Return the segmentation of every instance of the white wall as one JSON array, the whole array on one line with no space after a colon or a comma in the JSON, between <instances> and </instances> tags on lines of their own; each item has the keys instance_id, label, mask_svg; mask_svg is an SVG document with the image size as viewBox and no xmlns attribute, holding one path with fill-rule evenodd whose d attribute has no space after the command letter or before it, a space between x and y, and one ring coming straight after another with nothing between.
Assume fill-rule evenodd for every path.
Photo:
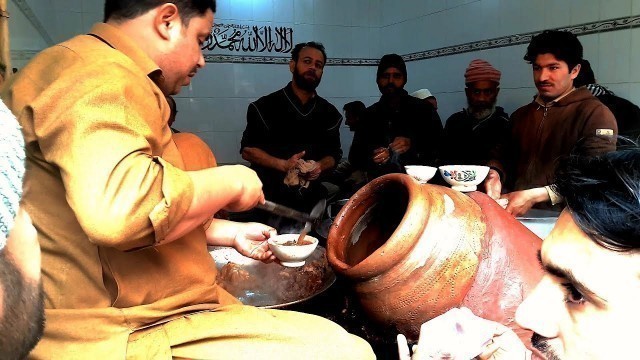
<instances>
[{"instance_id":1,"label":"white wall","mask_svg":"<svg viewBox=\"0 0 640 360\"><path fill-rule=\"evenodd\" d=\"M406 54L505 36L640 14L640 0L300 0L218 0L216 23L251 24L293 27L293 43L312 40L324 42L330 58L377 58L386 53ZM175 126L179 129L198 133L211 146L220 162L232 163L241 161L238 151L248 103L283 86L292 78L286 65L233 63L209 63L178 96L178 119ZM517 45L424 60L408 62L408 91L427 87L438 97L441 117L445 119L465 105L463 74L468 63L475 58L484 58L503 72L499 102L509 113L529 101L535 93L529 65L521 60L527 45ZM585 50L585 57L590 60L599 82L636 103L640 103L640 72L634 70L640 62L640 29L629 29L579 36ZM98 0L27 0L55 42L89 30L91 24L101 19L103 2ZM375 82L375 66L327 66L318 92L341 110L344 103L354 100L362 100L368 105L376 101L379 95ZM12 49L40 50L46 45L24 17L14 14L11 21ZM343 151L348 152L351 135L343 126L342 131ZM263 54L282 56L286 54Z\"/></svg>"},{"instance_id":2,"label":"white wall","mask_svg":"<svg viewBox=\"0 0 640 360\"><path fill-rule=\"evenodd\" d=\"M594 22L640 14L640 0L538 0L534 1L494 0L436 0L432 1L408 0L400 2L392 0L382 0L381 44L386 44L384 51L404 54L500 37ZM486 59L502 72L501 92L498 103L510 113L531 100L536 91L532 80L531 67L522 58L526 50L525 44L412 62L408 63L408 90L426 87L438 98L440 114L444 121L453 113L460 110L466 104L463 74L468 63L475 58ZM591 62L598 82L608 87L618 94L636 103L640 103L640 72L636 71L636 66L640 65L640 29L630 29L579 36L584 49L585 58ZM406 37L411 34L425 34L421 36L413 36L411 41L392 41L400 37Z\"/></svg>"}]
</instances>

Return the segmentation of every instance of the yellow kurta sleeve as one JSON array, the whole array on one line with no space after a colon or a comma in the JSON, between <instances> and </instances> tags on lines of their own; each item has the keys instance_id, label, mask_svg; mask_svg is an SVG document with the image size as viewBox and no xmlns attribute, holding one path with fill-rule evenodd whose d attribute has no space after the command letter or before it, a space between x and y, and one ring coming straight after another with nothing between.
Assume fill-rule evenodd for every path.
<instances>
[{"instance_id":1,"label":"yellow kurta sleeve","mask_svg":"<svg viewBox=\"0 0 640 360\"><path fill-rule=\"evenodd\" d=\"M193 185L188 174L163 160L162 152L167 142L171 141L171 134L163 118L160 91L150 79L142 76L126 66L111 63L107 68L99 65L69 68L79 74L67 79L85 79L73 85L59 81L38 99L44 106L34 103L34 129L45 160L59 168L69 204L90 241L98 245L126 250L161 244L169 231L179 222L189 208L193 195ZM91 76L96 72L102 72L102 77Z\"/></svg>"}]
</instances>

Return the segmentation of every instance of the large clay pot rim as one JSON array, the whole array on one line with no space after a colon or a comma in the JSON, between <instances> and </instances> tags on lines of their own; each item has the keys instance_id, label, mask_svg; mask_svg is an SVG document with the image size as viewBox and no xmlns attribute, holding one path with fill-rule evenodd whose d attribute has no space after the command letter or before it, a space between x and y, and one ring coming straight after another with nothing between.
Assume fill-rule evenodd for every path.
<instances>
[{"instance_id":1,"label":"large clay pot rim","mask_svg":"<svg viewBox=\"0 0 640 360\"><path fill-rule=\"evenodd\" d=\"M426 225L426 209L429 209L428 197L422 195L422 185L408 175L396 173L383 176L375 179L357 192L341 210L338 214L328 236L329 241L327 254L330 262L336 270L352 278L367 278L380 275L401 261L411 250L415 244L413 240L421 235ZM352 266L338 258L338 254L344 255L346 251L346 242L351 240L351 233L341 238L338 234L338 230L346 222L354 224L366 211L368 207L358 205L378 196L380 190L394 183L403 185L408 194L407 209L420 209L425 211L406 211L402 219L388 240L360 263ZM345 217L347 211L351 212Z\"/></svg>"}]
</instances>

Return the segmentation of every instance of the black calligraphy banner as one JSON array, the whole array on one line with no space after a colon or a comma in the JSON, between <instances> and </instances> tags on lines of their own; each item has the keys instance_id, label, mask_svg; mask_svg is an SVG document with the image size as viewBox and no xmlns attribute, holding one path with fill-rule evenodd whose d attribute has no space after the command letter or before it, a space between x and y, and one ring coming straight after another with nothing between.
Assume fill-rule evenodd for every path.
<instances>
[{"instance_id":1,"label":"black calligraphy banner","mask_svg":"<svg viewBox=\"0 0 640 360\"><path fill-rule=\"evenodd\" d=\"M241 25L235 24L215 24L210 34L202 46L202 50L206 50L211 51L217 49L226 50L232 52L256 52L261 53L266 52L289 53L293 48L293 28L283 27Z\"/></svg>"}]
</instances>

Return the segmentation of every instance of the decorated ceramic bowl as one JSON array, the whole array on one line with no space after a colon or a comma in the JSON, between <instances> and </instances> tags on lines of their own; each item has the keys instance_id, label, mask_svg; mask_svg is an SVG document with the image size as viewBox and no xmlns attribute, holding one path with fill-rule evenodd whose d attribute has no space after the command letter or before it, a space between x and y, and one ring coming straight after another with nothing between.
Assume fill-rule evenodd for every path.
<instances>
[{"instance_id":1,"label":"decorated ceramic bowl","mask_svg":"<svg viewBox=\"0 0 640 360\"><path fill-rule=\"evenodd\" d=\"M314 251L318 244L318 239L308 235L298 242L299 234L283 234L272 237L268 241L269 248L278 259L283 266L290 267L297 267L305 265L305 261Z\"/></svg>"},{"instance_id":2,"label":"decorated ceramic bowl","mask_svg":"<svg viewBox=\"0 0 640 360\"><path fill-rule=\"evenodd\" d=\"M430 179L432 179L438 169L434 167L429 166L415 165L408 165L404 167L405 169L406 173L422 184L426 184Z\"/></svg>"},{"instance_id":3,"label":"decorated ceramic bowl","mask_svg":"<svg viewBox=\"0 0 640 360\"><path fill-rule=\"evenodd\" d=\"M463 192L477 191L477 185L483 182L489 171L489 166L463 165L448 165L446 166L440 166L439 171L446 182L451 185L453 189Z\"/></svg>"}]
</instances>

